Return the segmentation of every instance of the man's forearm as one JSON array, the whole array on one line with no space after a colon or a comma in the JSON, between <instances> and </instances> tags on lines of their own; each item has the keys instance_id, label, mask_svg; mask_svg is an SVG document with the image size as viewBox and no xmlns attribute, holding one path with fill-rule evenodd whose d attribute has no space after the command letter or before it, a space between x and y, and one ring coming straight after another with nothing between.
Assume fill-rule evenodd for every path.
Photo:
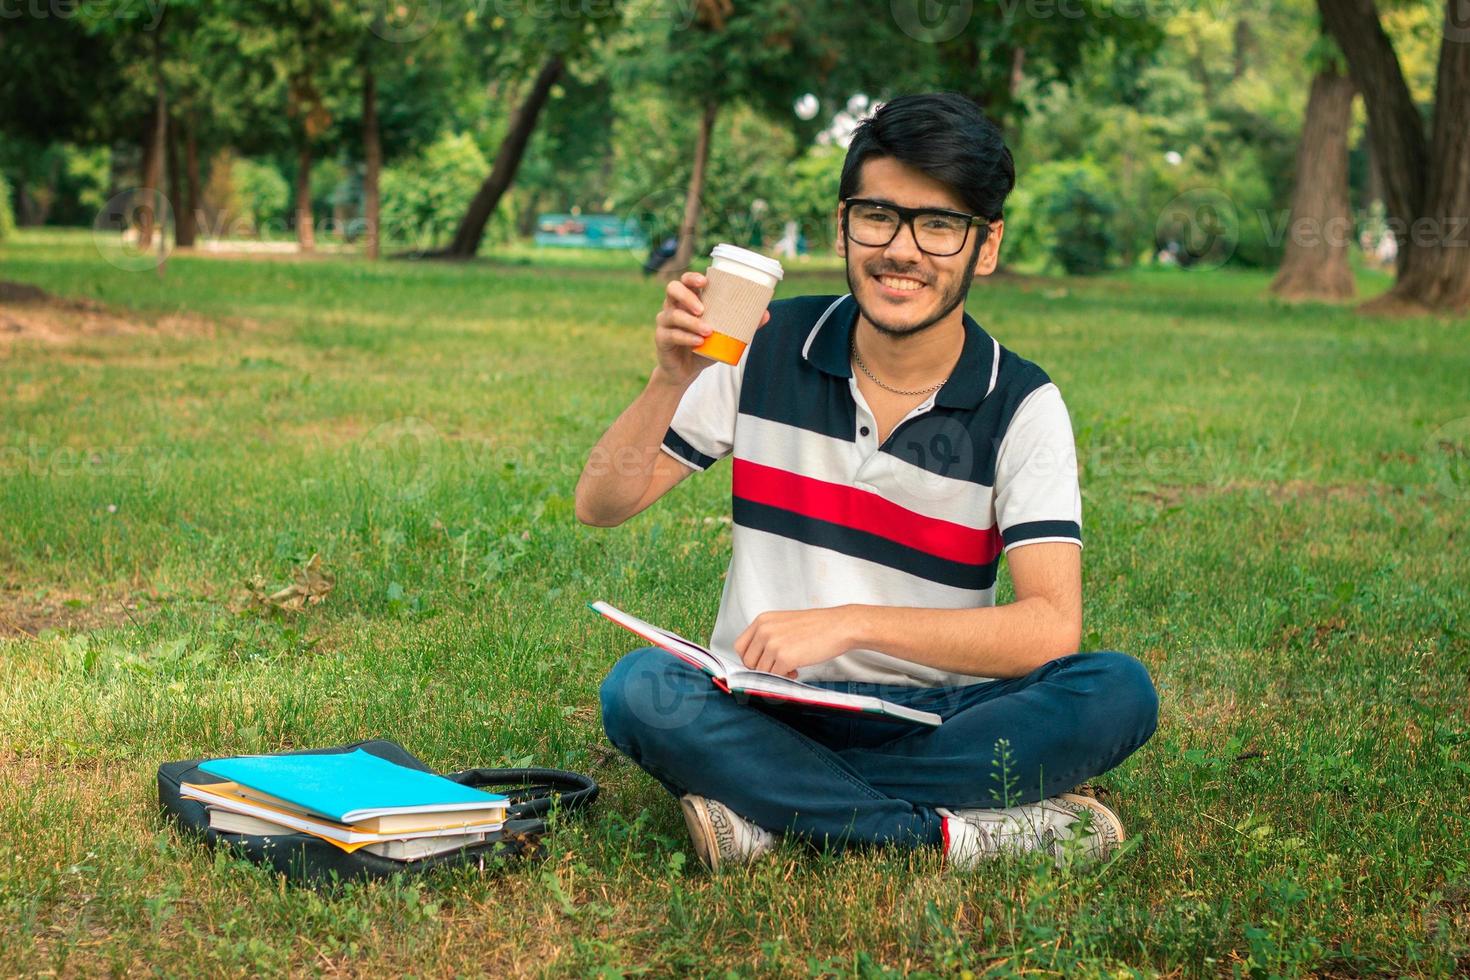
<instances>
[{"instance_id":1,"label":"man's forearm","mask_svg":"<svg viewBox=\"0 0 1470 980\"><path fill-rule=\"evenodd\" d=\"M961 609L940 609L859 605L850 606L851 648L869 649L941 670L995 678L1021 677L1054 658L1077 652L1080 642L1080 616L1066 614L1045 598L1033 597L999 606Z\"/></svg>"},{"instance_id":2,"label":"man's forearm","mask_svg":"<svg viewBox=\"0 0 1470 980\"><path fill-rule=\"evenodd\" d=\"M644 389L606 431L591 452L579 479L575 492L576 514L585 524L619 524L634 510L650 486L654 465L667 429L688 386L666 380L656 368Z\"/></svg>"}]
</instances>

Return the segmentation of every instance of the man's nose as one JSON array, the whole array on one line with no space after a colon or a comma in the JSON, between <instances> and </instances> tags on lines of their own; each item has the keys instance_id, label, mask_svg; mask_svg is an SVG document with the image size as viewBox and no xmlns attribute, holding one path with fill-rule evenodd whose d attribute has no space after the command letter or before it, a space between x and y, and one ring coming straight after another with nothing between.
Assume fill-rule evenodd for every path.
<instances>
[{"instance_id":1,"label":"man's nose","mask_svg":"<svg viewBox=\"0 0 1470 980\"><path fill-rule=\"evenodd\" d=\"M896 263L916 263L922 260L924 252L918 248L912 221L903 221L900 226L897 233L885 249L885 257Z\"/></svg>"}]
</instances>

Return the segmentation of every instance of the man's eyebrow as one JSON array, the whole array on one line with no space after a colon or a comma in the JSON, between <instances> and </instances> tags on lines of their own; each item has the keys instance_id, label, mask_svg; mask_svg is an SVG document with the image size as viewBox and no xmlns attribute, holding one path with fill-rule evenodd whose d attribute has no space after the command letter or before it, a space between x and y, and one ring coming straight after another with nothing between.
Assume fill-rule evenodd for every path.
<instances>
[{"instance_id":1,"label":"man's eyebrow","mask_svg":"<svg viewBox=\"0 0 1470 980\"><path fill-rule=\"evenodd\" d=\"M920 204L909 209L912 210L926 210L943 211L955 213L968 213L964 209L945 204ZM858 198L895 207L905 207L892 200L884 197L856 195Z\"/></svg>"}]
</instances>

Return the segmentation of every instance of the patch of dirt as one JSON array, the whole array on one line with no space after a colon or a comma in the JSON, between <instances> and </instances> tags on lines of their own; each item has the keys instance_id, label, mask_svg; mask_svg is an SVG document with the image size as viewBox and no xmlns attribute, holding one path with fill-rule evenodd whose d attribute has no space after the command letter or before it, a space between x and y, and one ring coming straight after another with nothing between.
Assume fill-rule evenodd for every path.
<instances>
[{"instance_id":1,"label":"patch of dirt","mask_svg":"<svg viewBox=\"0 0 1470 980\"><path fill-rule=\"evenodd\" d=\"M65 346L79 340L108 336L148 334L163 336L216 336L222 326L220 322L193 314L152 315L114 309L92 300L57 297L33 285L0 280L0 354L18 343L37 343L47 346Z\"/></svg>"},{"instance_id":2,"label":"patch of dirt","mask_svg":"<svg viewBox=\"0 0 1470 980\"><path fill-rule=\"evenodd\" d=\"M1334 484L1320 484L1305 480L1295 479L1282 482L1258 481L1231 481L1221 484L1162 485L1138 491L1140 495L1162 506L1173 506L1187 499L1197 499L1239 492L1260 491L1273 501L1315 500L1362 501L1378 496L1403 495L1402 488L1370 483Z\"/></svg>"},{"instance_id":3,"label":"patch of dirt","mask_svg":"<svg viewBox=\"0 0 1470 980\"><path fill-rule=\"evenodd\" d=\"M82 768L77 763L61 763L34 753L0 748L0 772L4 773L6 782L17 789L28 789L44 778L54 780L58 770L64 768L69 770Z\"/></svg>"},{"instance_id":4,"label":"patch of dirt","mask_svg":"<svg viewBox=\"0 0 1470 980\"><path fill-rule=\"evenodd\" d=\"M1451 321L1469 311L1463 308L1456 311L1434 309L1416 301L1400 297L1390 291L1357 306L1356 312L1364 316L1398 319L1402 318L1433 317L1445 322Z\"/></svg>"},{"instance_id":5,"label":"patch of dirt","mask_svg":"<svg viewBox=\"0 0 1470 980\"><path fill-rule=\"evenodd\" d=\"M117 765L115 760L69 755L34 747L0 744L0 771L4 777L0 784L13 791L41 790L48 796L75 795L83 799L113 801L120 797L131 797L137 792L129 767Z\"/></svg>"},{"instance_id":6,"label":"patch of dirt","mask_svg":"<svg viewBox=\"0 0 1470 980\"><path fill-rule=\"evenodd\" d=\"M295 422L282 422L260 427L256 430L257 436L265 442L285 436L291 441L313 441L334 448L361 441L374 427L385 426L384 435L395 435L398 428L413 429L412 425L391 419L383 422L371 423L360 418L347 416ZM425 438L438 434L437 430Z\"/></svg>"},{"instance_id":7,"label":"patch of dirt","mask_svg":"<svg viewBox=\"0 0 1470 980\"><path fill-rule=\"evenodd\" d=\"M192 252L182 253L194 258L217 258L229 260L281 261L313 261L357 256L357 252L341 247L318 245L312 252L303 252L295 241L261 241L231 240L227 241L201 241Z\"/></svg>"},{"instance_id":8,"label":"patch of dirt","mask_svg":"<svg viewBox=\"0 0 1470 980\"><path fill-rule=\"evenodd\" d=\"M142 620L147 614L134 599L119 597L91 597L56 591L38 595L17 589L0 588L0 639L36 638L43 631L48 629L69 632L83 632Z\"/></svg>"},{"instance_id":9,"label":"patch of dirt","mask_svg":"<svg viewBox=\"0 0 1470 980\"><path fill-rule=\"evenodd\" d=\"M1204 737L1217 738L1222 742L1240 723L1242 711L1234 693L1221 690L1207 694L1198 692L1189 695L1165 698L1160 708L1162 716L1160 728L1167 724L1173 728L1190 730Z\"/></svg>"},{"instance_id":10,"label":"patch of dirt","mask_svg":"<svg viewBox=\"0 0 1470 980\"><path fill-rule=\"evenodd\" d=\"M1348 632L1348 625L1344 616L1338 615L1321 622L1302 624L1289 624L1280 629L1275 646L1283 648L1299 648L1320 652L1326 650L1337 635Z\"/></svg>"},{"instance_id":11,"label":"patch of dirt","mask_svg":"<svg viewBox=\"0 0 1470 980\"><path fill-rule=\"evenodd\" d=\"M45 291L33 285L0 280L0 303L35 303L44 302L51 298Z\"/></svg>"}]
</instances>

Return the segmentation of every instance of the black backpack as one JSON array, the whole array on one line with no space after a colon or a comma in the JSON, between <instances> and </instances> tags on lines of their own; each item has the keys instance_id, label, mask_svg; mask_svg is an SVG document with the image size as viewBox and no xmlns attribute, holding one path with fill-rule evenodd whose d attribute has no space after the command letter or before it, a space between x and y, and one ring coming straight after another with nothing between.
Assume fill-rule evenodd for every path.
<instances>
[{"instance_id":1,"label":"black backpack","mask_svg":"<svg viewBox=\"0 0 1470 980\"><path fill-rule=\"evenodd\" d=\"M457 851L408 862L396 861L359 850L349 853L320 838L303 833L268 836L222 833L210 827L206 805L180 796L180 783L206 784L224 781L198 769L200 759L161 764L157 775L160 804L165 816L186 832L201 836L210 846L228 846L243 857L269 867L298 883L317 885L349 880L383 878L396 873L421 873L435 868L473 866L481 870L534 852L547 828L546 816L555 808L564 814L583 810L595 801L599 788L592 777L562 770L535 768L479 768L444 775L453 781L509 796L511 800L507 821L497 839ZM391 740L370 740L342 746L286 754L335 754L360 749L396 764L427 772L431 769Z\"/></svg>"}]
</instances>

